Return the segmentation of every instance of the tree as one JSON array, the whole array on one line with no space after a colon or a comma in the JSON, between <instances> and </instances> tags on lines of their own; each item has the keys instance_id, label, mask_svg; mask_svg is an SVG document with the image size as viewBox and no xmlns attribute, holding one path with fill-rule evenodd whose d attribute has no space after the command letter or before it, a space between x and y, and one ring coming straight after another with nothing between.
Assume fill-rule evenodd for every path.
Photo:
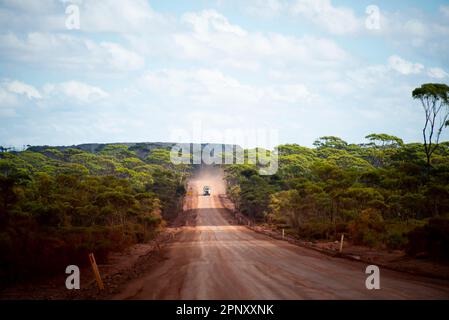
<instances>
[{"instance_id":1,"label":"tree","mask_svg":"<svg viewBox=\"0 0 449 320\"><path fill-rule=\"evenodd\" d=\"M270 214L269 215L272 220L282 220L282 216L283 217L287 218L290 222L292 226L297 227L299 223L303 221L305 217L300 216L300 196L298 190L289 190L285 191L282 191L275 193L270 196L269 210Z\"/></svg>"},{"instance_id":2,"label":"tree","mask_svg":"<svg viewBox=\"0 0 449 320\"><path fill-rule=\"evenodd\" d=\"M425 112L425 124L423 129L424 147L426 155L427 165L429 168L431 164L431 156L438 147L441 134L444 127L449 125L449 86L442 84L424 84L420 87L415 89L412 93L413 98L420 100Z\"/></svg>"},{"instance_id":3,"label":"tree","mask_svg":"<svg viewBox=\"0 0 449 320\"><path fill-rule=\"evenodd\" d=\"M171 164L170 154L170 150L158 148L157 149L153 149L146 159L146 162L152 164L157 164L165 166L170 166Z\"/></svg>"},{"instance_id":4,"label":"tree","mask_svg":"<svg viewBox=\"0 0 449 320\"><path fill-rule=\"evenodd\" d=\"M314 146L318 148L326 148L343 149L347 149L348 145L348 143L340 138L339 137L331 136L323 136L325 137L321 137L313 143Z\"/></svg>"},{"instance_id":5,"label":"tree","mask_svg":"<svg viewBox=\"0 0 449 320\"><path fill-rule=\"evenodd\" d=\"M373 134L367 135L365 138L371 141L372 145L378 148L384 149L385 148L394 148L401 147L403 144L403 140L395 136L386 134Z\"/></svg>"},{"instance_id":6,"label":"tree","mask_svg":"<svg viewBox=\"0 0 449 320\"><path fill-rule=\"evenodd\" d=\"M242 174L248 174L248 176L244 176L240 184L241 191L240 192L240 208L242 212L251 218L255 220L260 220L267 209L270 201L270 196L275 190L268 182L265 178L260 176L254 171L253 174L249 175L251 171L247 170L243 170Z\"/></svg>"},{"instance_id":7,"label":"tree","mask_svg":"<svg viewBox=\"0 0 449 320\"><path fill-rule=\"evenodd\" d=\"M373 133L364 137L370 141L368 144L363 144L364 149L366 156L370 163L376 167L384 167L386 164L386 158L388 161L389 158L404 146L403 140L395 136L382 133L378 134Z\"/></svg>"}]
</instances>

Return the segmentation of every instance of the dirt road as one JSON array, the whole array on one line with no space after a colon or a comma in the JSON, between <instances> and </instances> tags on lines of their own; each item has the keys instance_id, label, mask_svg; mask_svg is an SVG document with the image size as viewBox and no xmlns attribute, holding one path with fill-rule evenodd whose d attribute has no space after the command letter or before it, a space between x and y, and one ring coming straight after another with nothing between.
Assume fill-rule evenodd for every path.
<instances>
[{"instance_id":1,"label":"dirt road","mask_svg":"<svg viewBox=\"0 0 449 320\"><path fill-rule=\"evenodd\" d=\"M417 277L381 269L380 285L382 290L367 290L365 286L366 277L365 272L366 264L331 257L256 233L243 226L230 225L229 214L222 206L218 196L225 193L221 172L210 169L203 171L189 183L193 193L190 206L184 213L194 216L193 225L182 227L184 229L168 247L165 252L165 260L157 264L141 277L130 282L114 299L449 299L449 282ZM212 196L202 196L202 189L205 184L211 187Z\"/></svg>"}]
</instances>

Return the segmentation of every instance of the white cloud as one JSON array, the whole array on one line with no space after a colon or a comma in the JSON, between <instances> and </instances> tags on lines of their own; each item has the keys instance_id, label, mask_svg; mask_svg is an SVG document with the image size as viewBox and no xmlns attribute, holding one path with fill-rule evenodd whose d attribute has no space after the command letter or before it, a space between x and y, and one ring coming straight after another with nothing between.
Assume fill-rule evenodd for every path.
<instances>
[{"instance_id":1,"label":"white cloud","mask_svg":"<svg viewBox=\"0 0 449 320\"><path fill-rule=\"evenodd\" d=\"M160 30L162 26L166 26L166 19L161 15L154 11L147 0L129 0L125 1L119 0L104 0L100 1L94 0L87 0L82 3L80 9L82 13L81 25L81 29L85 31L100 32L108 32L127 33L131 32L144 33Z\"/></svg>"},{"instance_id":2,"label":"white cloud","mask_svg":"<svg viewBox=\"0 0 449 320\"><path fill-rule=\"evenodd\" d=\"M279 0L254 0L252 1L245 1L246 5L246 11L251 15L263 18L273 18L279 16L286 7L284 3Z\"/></svg>"},{"instance_id":3,"label":"white cloud","mask_svg":"<svg viewBox=\"0 0 449 320\"><path fill-rule=\"evenodd\" d=\"M312 98L312 94L304 84L284 84L282 85L277 85L266 88L266 93L265 95L269 98L274 101L289 103L293 104L303 102Z\"/></svg>"},{"instance_id":4,"label":"white cloud","mask_svg":"<svg viewBox=\"0 0 449 320\"><path fill-rule=\"evenodd\" d=\"M355 33L360 30L362 23L355 15L352 9L344 7L337 7L332 4L331 0L298 0L291 6L291 10L294 15L299 15L303 17L333 34L339 35Z\"/></svg>"},{"instance_id":5,"label":"white cloud","mask_svg":"<svg viewBox=\"0 0 449 320\"><path fill-rule=\"evenodd\" d=\"M7 117L14 117L17 113L17 109L26 104L31 103L36 100L40 100L42 97L41 93L33 86L17 80L2 79L0 82L0 116Z\"/></svg>"},{"instance_id":6,"label":"white cloud","mask_svg":"<svg viewBox=\"0 0 449 320\"><path fill-rule=\"evenodd\" d=\"M38 99L42 98L42 97L38 90L34 87L25 83L18 81L13 81L6 84L6 88L11 92L16 94L25 95L30 99Z\"/></svg>"},{"instance_id":7,"label":"white cloud","mask_svg":"<svg viewBox=\"0 0 449 320\"><path fill-rule=\"evenodd\" d=\"M66 16L65 10L68 5L73 4L78 6L80 10L80 27L83 32L113 32L120 33L157 31L168 26L166 18L154 11L147 0L129 0L125 1L117 0L42 0L38 1L32 0L0 0L0 27L24 32L63 31L67 31L65 23Z\"/></svg>"},{"instance_id":8,"label":"white cloud","mask_svg":"<svg viewBox=\"0 0 449 320\"><path fill-rule=\"evenodd\" d=\"M332 82L327 84L327 90L332 93L331 94L339 96L347 96L353 93L355 90L354 86L347 82Z\"/></svg>"},{"instance_id":9,"label":"white cloud","mask_svg":"<svg viewBox=\"0 0 449 320\"><path fill-rule=\"evenodd\" d=\"M10 108L18 105L19 103L16 95L12 94L9 90L7 90L4 88L0 87L0 108Z\"/></svg>"},{"instance_id":10,"label":"white cloud","mask_svg":"<svg viewBox=\"0 0 449 320\"><path fill-rule=\"evenodd\" d=\"M15 61L67 70L93 73L120 72L138 70L145 66L145 56L148 60L163 59L175 59L197 61L209 67L215 67L257 71L261 66L270 65L278 67L294 64L308 67L313 65L328 66L338 64L347 59L349 55L332 40L305 35L301 37L289 36L278 33L268 33L252 32L232 23L223 15L213 10L185 13L174 27L156 35L146 33L145 31L126 34L124 38L129 45L110 41L98 42L77 33L60 33L32 32L21 35L9 32L0 36L0 58L4 60ZM113 15L109 20L114 22Z\"/></svg>"},{"instance_id":11,"label":"white cloud","mask_svg":"<svg viewBox=\"0 0 449 320\"><path fill-rule=\"evenodd\" d=\"M297 83L289 84L282 84L267 86L256 86L242 83L236 79L222 73L221 71L209 69L191 70L180 70L173 69L147 73L140 81L140 85L146 90L151 90L152 93L164 95L165 99L176 99L181 103L192 103L196 106L217 106L229 108L234 107L261 107L261 104L268 105L271 103L298 103L310 100L313 96L304 84Z\"/></svg>"},{"instance_id":12,"label":"white cloud","mask_svg":"<svg viewBox=\"0 0 449 320\"><path fill-rule=\"evenodd\" d=\"M371 66L362 67L347 71L347 76L349 80L350 80L352 84L360 88L367 89L368 87L372 87L378 84L383 82L388 76L388 68L383 65L369 65Z\"/></svg>"},{"instance_id":13,"label":"white cloud","mask_svg":"<svg viewBox=\"0 0 449 320\"><path fill-rule=\"evenodd\" d=\"M420 19L406 19L405 21L401 21L389 22L391 27L389 29L394 32L398 35L401 34L406 35L411 39L416 42L417 39L423 39L427 37L428 33L432 27L431 25L424 22ZM397 19L402 19L398 17L394 17Z\"/></svg>"},{"instance_id":14,"label":"white cloud","mask_svg":"<svg viewBox=\"0 0 449 320\"><path fill-rule=\"evenodd\" d=\"M128 71L142 68L144 65L144 58L136 53L125 48L115 43L107 42L102 42L99 47L102 49L105 49L106 54L105 54L106 62L115 69L118 70ZM99 56L105 53L100 52L99 51ZM98 48L93 48L93 50L98 50Z\"/></svg>"},{"instance_id":15,"label":"white cloud","mask_svg":"<svg viewBox=\"0 0 449 320\"><path fill-rule=\"evenodd\" d=\"M449 19L443 19L438 15L427 15L423 13L417 14L411 14L408 12L388 12L383 10L382 15L381 28L379 32L388 43L391 44L405 52L412 51L417 54L444 63L449 63L449 56L447 53L449 50L449 41L443 41L449 37Z\"/></svg>"},{"instance_id":16,"label":"white cloud","mask_svg":"<svg viewBox=\"0 0 449 320\"><path fill-rule=\"evenodd\" d=\"M80 70L80 69L99 72L112 71L128 71L138 69L144 66L144 58L138 54L128 49L117 43L109 42L104 42L98 43L94 41L66 34L54 33L29 33L22 37L12 33L8 33L0 35L0 57L11 60L29 63L35 65L48 66L73 70Z\"/></svg>"},{"instance_id":17,"label":"white cloud","mask_svg":"<svg viewBox=\"0 0 449 320\"><path fill-rule=\"evenodd\" d=\"M200 61L212 65L222 64L223 67L238 67L242 69L256 69L262 66L272 65L281 66L291 64L307 66L337 64L347 59L349 55L333 41L328 39L309 36L297 37L274 33L268 33L250 32L230 23L224 16L214 11L207 10L202 12L185 14L183 20L191 30L176 33L173 37L177 48L174 52L178 57Z\"/></svg>"},{"instance_id":18,"label":"white cloud","mask_svg":"<svg viewBox=\"0 0 449 320\"><path fill-rule=\"evenodd\" d=\"M194 31L198 36L205 35L206 36L212 32L224 33L228 33L233 34L239 36L244 36L248 33L238 26L230 24L226 17L220 14L214 10L205 10L199 13L187 13L183 15L181 19L182 21L192 25Z\"/></svg>"},{"instance_id":19,"label":"white cloud","mask_svg":"<svg viewBox=\"0 0 449 320\"><path fill-rule=\"evenodd\" d=\"M205 106L209 104L213 105L239 102L242 105L256 103L260 98L260 94L253 88L242 84L234 78L226 76L218 70L198 69L200 70L168 70L153 72L149 73L142 78L141 83L154 93L163 93L168 98L175 98L188 101L197 105Z\"/></svg>"},{"instance_id":20,"label":"white cloud","mask_svg":"<svg viewBox=\"0 0 449 320\"><path fill-rule=\"evenodd\" d=\"M389 65L389 67L398 72L404 75L417 74L421 73L422 70L423 72L424 67L422 64L410 62L410 61L405 60L399 56L395 55L389 57L388 61Z\"/></svg>"},{"instance_id":21,"label":"white cloud","mask_svg":"<svg viewBox=\"0 0 449 320\"><path fill-rule=\"evenodd\" d=\"M109 94L100 88L76 81L70 81L57 84L46 84L44 87L44 92L48 98L57 97L62 97L65 102L68 97L69 101L75 101L83 103L90 103L98 101L105 98L109 97Z\"/></svg>"},{"instance_id":22,"label":"white cloud","mask_svg":"<svg viewBox=\"0 0 449 320\"><path fill-rule=\"evenodd\" d=\"M436 68L429 68L427 72L428 76L432 78L441 79L448 77L449 75L446 71L440 68L434 67Z\"/></svg>"}]
</instances>

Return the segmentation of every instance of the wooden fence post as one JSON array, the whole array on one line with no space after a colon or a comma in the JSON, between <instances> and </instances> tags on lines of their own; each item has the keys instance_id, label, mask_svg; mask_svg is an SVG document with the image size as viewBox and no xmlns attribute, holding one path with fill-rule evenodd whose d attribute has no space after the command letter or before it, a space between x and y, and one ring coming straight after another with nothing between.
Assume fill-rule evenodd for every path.
<instances>
[{"instance_id":1,"label":"wooden fence post","mask_svg":"<svg viewBox=\"0 0 449 320\"><path fill-rule=\"evenodd\" d=\"M344 234L342 234L341 237L340 245L340 249L339 252L342 253L343 247L344 238Z\"/></svg>"},{"instance_id":2,"label":"wooden fence post","mask_svg":"<svg viewBox=\"0 0 449 320\"><path fill-rule=\"evenodd\" d=\"M98 287L100 290L104 290L104 285L100 275L98 267L96 263L95 258L93 253L90 253L89 256L90 261L92 266L93 272L94 272Z\"/></svg>"}]
</instances>

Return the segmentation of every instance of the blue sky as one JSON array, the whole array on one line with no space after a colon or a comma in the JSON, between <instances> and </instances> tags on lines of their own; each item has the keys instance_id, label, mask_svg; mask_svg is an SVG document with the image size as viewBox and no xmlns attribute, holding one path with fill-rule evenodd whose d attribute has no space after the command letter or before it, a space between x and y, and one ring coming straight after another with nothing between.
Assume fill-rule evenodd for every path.
<instances>
[{"instance_id":1,"label":"blue sky","mask_svg":"<svg viewBox=\"0 0 449 320\"><path fill-rule=\"evenodd\" d=\"M449 83L449 3L445 1L253 0L175 1L119 0L0 0L0 145L67 145L94 142L187 141L234 142L250 146L255 144L269 147L278 143L298 143L309 147L319 136L336 135L350 142L361 143L369 133L387 133L396 135L408 142L420 141L423 116L419 104L411 99L411 91L423 83L432 82ZM66 7L75 5L79 10L79 29L67 29ZM250 137L255 132L277 132L272 141ZM369 5L375 5L379 14L366 13ZM226 141L230 132L235 141Z\"/></svg>"}]
</instances>

